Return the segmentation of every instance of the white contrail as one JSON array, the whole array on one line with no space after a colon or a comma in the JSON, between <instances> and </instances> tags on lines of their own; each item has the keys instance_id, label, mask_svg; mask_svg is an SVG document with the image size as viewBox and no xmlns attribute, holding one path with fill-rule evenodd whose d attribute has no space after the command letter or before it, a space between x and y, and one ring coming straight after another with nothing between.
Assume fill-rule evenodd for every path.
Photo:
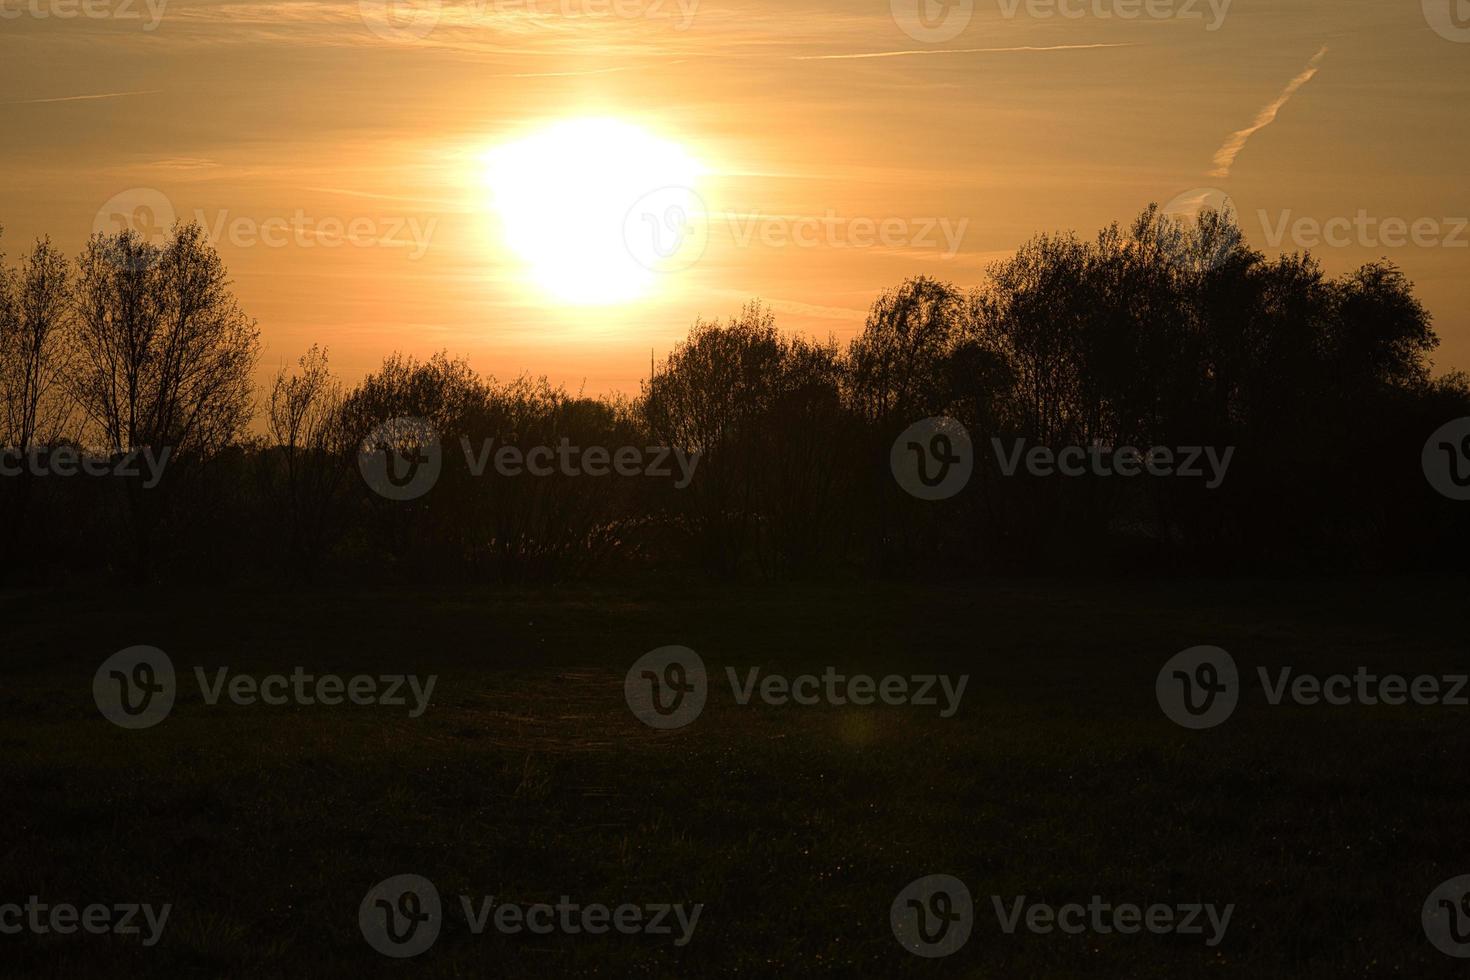
<instances>
[{"instance_id":1,"label":"white contrail","mask_svg":"<svg viewBox=\"0 0 1470 980\"><path fill-rule=\"evenodd\" d=\"M151 94L157 94L163 90L145 90L82 95L62 97L22 100L0 103L5 106L41 104L108 99Z\"/></svg>"},{"instance_id":2,"label":"white contrail","mask_svg":"<svg viewBox=\"0 0 1470 980\"><path fill-rule=\"evenodd\" d=\"M930 55L1027 52L1043 52L1073 50L1087 50L1138 46L1137 42L1130 43L1102 43L1043 46L1023 46L956 49L923 49L843 54L793 56L793 60L848 60Z\"/></svg>"},{"instance_id":3,"label":"white contrail","mask_svg":"<svg viewBox=\"0 0 1470 980\"><path fill-rule=\"evenodd\" d=\"M1308 63L1305 69L1290 81L1279 97L1260 111L1252 125L1233 134L1216 153L1213 160L1215 168L1209 175L1218 178L1228 177L1235 160L1251 136L1272 123L1280 111L1296 92L1315 76L1329 47L1324 44Z\"/></svg>"}]
</instances>

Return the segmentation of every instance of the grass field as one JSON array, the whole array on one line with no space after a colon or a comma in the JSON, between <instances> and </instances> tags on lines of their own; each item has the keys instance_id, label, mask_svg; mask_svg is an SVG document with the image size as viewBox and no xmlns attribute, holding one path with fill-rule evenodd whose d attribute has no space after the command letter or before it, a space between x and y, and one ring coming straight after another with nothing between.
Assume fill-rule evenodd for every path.
<instances>
[{"instance_id":1,"label":"grass field","mask_svg":"<svg viewBox=\"0 0 1470 980\"><path fill-rule=\"evenodd\" d=\"M1462 976L1470 966L1433 948L1420 925L1421 905L1438 882L1470 871L1470 709L1444 706L1268 706L1255 676L1256 665L1349 673L1360 665L1409 675L1463 672L1467 665L1464 581L1017 583L726 589L683 584L525 594L483 590L10 593L3 598L5 675L0 694L0 902L171 903L162 940L146 949L136 935L0 935L0 970L15 976L545 976L1425 977ZM724 679L725 666L771 671L969 674L963 704L951 719L933 707L737 706ZM189 674L195 665L252 672L437 673L432 703L421 718L391 706L208 706ZM525 903L703 903L693 937L472 934L459 908L458 895ZM1234 903L1228 934L1212 948L1198 936L1002 932L989 896L1050 902ZM1237 712L1219 728L1190 732L1168 721L1155 699L1155 674L1173 653L1211 643L1234 654L1246 683ZM661 733L638 722L623 699L623 675L642 653L670 643L693 647L711 669L709 705L689 727ZM105 721L92 697L92 676L106 656L137 643L163 648L181 673L174 712L156 727L130 732ZM358 905L375 882L405 872L430 878L445 900L445 923L431 949L408 961L375 953L358 928ZM889 929L889 904L911 880L939 872L964 880L975 899L975 927L966 946L942 960L908 954Z\"/></svg>"}]
</instances>

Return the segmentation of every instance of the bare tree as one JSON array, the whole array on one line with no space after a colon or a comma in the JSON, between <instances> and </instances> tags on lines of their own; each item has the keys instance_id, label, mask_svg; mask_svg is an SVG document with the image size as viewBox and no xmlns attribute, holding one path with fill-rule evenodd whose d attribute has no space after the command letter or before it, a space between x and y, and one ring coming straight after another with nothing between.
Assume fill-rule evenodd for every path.
<instances>
[{"instance_id":1,"label":"bare tree","mask_svg":"<svg viewBox=\"0 0 1470 980\"><path fill-rule=\"evenodd\" d=\"M762 465L763 423L773 404L782 371L783 345L769 310L752 303L726 325L697 320L686 340L678 345L646 386L640 407L649 430L669 446L701 454L701 478L680 494L679 503L704 560L722 575L736 575L758 517L759 470Z\"/></svg>"},{"instance_id":2,"label":"bare tree","mask_svg":"<svg viewBox=\"0 0 1470 980\"><path fill-rule=\"evenodd\" d=\"M77 303L77 365L71 376L74 395L102 443L115 452L139 447L168 448L176 455L206 455L226 445L246 428L253 410L252 377L259 351L259 334L254 320L244 315L231 292L225 268L197 222L176 227L170 240L159 248L130 232L90 238L78 262Z\"/></svg>"},{"instance_id":3,"label":"bare tree","mask_svg":"<svg viewBox=\"0 0 1470 980\"><path fill-rule=\"evenodd\" d=\"M347 455L352 443L342 422L343 388L330 372L327 352L315 345L298 360L299 372L290 374L282 367L272 383L267 410L267 431L277 457L266 462L269 493L281 508L288 527L288 554L292 569L307 580L312 578L341 516L343 489L350 465Z\"/></svg>"},{"instance_id":4,"label":"bare tree","mask_svg":"<svg viewBox=\"0 0 1470 980\"><path fill-rule=\"evenodd\" d=\"M69 291L67 262L47 239L38 240L14 271L0 264L0 452L24 457L54 448L67 434L74 411L64 392L63 375L68 354ZM36 484L30 467L23 465L9 471L0 490L0 525L6 530L0 541L0 551L33 554L38 527L33 506Z\"/></svg>"},{"instance_id":5,"label":"bare tree","mask_svg":"<svg viewBox=\"0 0 1470 980\"><path fill-rule=\"evenodd\" d=\"M902 419L909 422L947 409L946 363L961 338L963 297L953 286L921 276L909 280L896 289L887 291L874 303L861 334L851 342L848 353L850 368L850 398L860 417L875 421Z\"/></svg>"},{"instance_id":6,"label":"bare tree","mask_svg":"<svg viewBox=\"0 0 1470 980\"><path fill-rule=\"evenodd\" d=\"M253 413L253 373L260 347L257 325L241 311L231 291L226 269L198 223L176 226L168 242L156 247L132 232L90 238L77 262L75 355L68 385L87 421L87 437L114 453L143 449L168 462L170 475L185 461L201 462L238 442ZM150 575L155 542L168 510L169 493L156 488L149 493L130 480L125 486L127 520L133 534L135 575ZM184 495L181 502L199 504L200 497Z\"/></svg>"},{"instance_id":7,"label":"bare tree","mask_svg":"<svg viewBox=\"0 0 1470 980\"><path fill-rule=\"evenodd\" d=\"M72 410L70 402L61 395L68 348L66 334L68 324L70 292L66 260L47 238L37 241L16 273L0 272L0 443L25 455L38 445L49 445L64 435Z\"/></svg>"}]
</instances>

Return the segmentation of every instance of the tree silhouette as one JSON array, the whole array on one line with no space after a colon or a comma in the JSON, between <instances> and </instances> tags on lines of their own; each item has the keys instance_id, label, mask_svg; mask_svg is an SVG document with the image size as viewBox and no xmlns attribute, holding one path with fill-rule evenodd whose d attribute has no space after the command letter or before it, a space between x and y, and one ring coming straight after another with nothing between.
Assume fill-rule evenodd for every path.
<instances>
[{"instance_id":1,"label":"tree silhouette","mask_svg":"<svg viewBox=\"0 0 1470 980\"><path fill-rule=\"evenodd\" d=\"M921 275L879 294L859 334L847 345L782 334L771 310L754 302L725 323L700 319L654 370L636 400L582 397L528 375L502 384L443 352L424 362L395 353L350 389L332 377L325 351L314 347L268 385L262 435L249 436L258 332L231 294L225 268L197 225L178 226L161 246L129 233L92 237L72 267L43 239L14 267L0 266L0 438L8 451L52 452L70 440L109 453L170 449L169 479L147 492L137 482L3 479L5 542L40 556L11 574L115 573L121 564L144 576L273 575L415 579L546 580L655 567L701 568L718 576L940 575L1001 570L1463 568L1470 518L1425 482L1418 457L1429 432L1470 412L1470 382L1461 373L1433 379L1429 357L1439 341L1410 281L1386 261L1331 279L1309 253L1267 257L1245 244L1232 215L1208 211L1184 222L1150 209L1085 241L1070 232L1034 236L967 290ZM1015 446L1208 446L1233 453L1227 481L1004 475L994 454ZM950 500L921 502L907 495L889 469L897 435L928 416L949 416L967 427L977 457L970 483ZM652 446L700 454L694 480L679 489L670 480L577 474L564 467L503 477L494 462L497 451ZM380 497L358 475L358 454L389 419L425 419L437 437L444 465L432 489L412 501ZM44 555L27 543L44 534Z\"/></svg>"}]
</instances>

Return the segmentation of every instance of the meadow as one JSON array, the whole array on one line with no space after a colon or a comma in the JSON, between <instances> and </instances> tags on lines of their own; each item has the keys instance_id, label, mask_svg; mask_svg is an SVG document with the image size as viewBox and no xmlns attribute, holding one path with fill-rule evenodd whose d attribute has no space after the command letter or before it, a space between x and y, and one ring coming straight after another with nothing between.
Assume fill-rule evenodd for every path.
<instances>
[{"instance_id":1,"label":"meadow","mask_svg":"<svg viewBox=\"0 0 1470 980\"><path fill-rule=\"evenodd\" d=\"M1424 937L1419 910L1437 883L1469 870L1466 707L1268 705L1254 668L1446 674L1465 671L1463 579L1161 580L997 580L726 588L675 579L528 592L482 588L9 591L0 601L7 624L0 706L0 900L172 904L160 942L145 948L137 935L0 935L4 976L510 976L1437 977L1464 973ZM430 707L417 719L400 707L207 703L192 679L193 666L239 673L437 674ZM937 707L736 704L724 668L772 673L968 674L961 708L946 719ZM1002 931L990 896L1031 901L1234 904L1224 940L1207 947L1199 936ZM459 897L525 903L702 903L689 943L662 936L471 933ZM1156 674L1170 655L1199 643L1222 646L1239 662L1245 686L1237 712L1220 727L1191 732L1167 720L1155 697ZM638 721L623 698L624 673L645 652L670 643L698 650L712 676L707 707L688 727L660 732ZM92 675L111 653L138 643L162 648L180 670L179 695L169 718L133 732L107 722L92 699ZM434 946L410 961L377 954L359 931L358 906L375 882L403 872L430 878L445 900L445 922ZM958 953L932 961L905 952L889 927L889 904L910 881L939 872L964 880L975 899L974 932Z\"/></svg>"}]
</instances>

